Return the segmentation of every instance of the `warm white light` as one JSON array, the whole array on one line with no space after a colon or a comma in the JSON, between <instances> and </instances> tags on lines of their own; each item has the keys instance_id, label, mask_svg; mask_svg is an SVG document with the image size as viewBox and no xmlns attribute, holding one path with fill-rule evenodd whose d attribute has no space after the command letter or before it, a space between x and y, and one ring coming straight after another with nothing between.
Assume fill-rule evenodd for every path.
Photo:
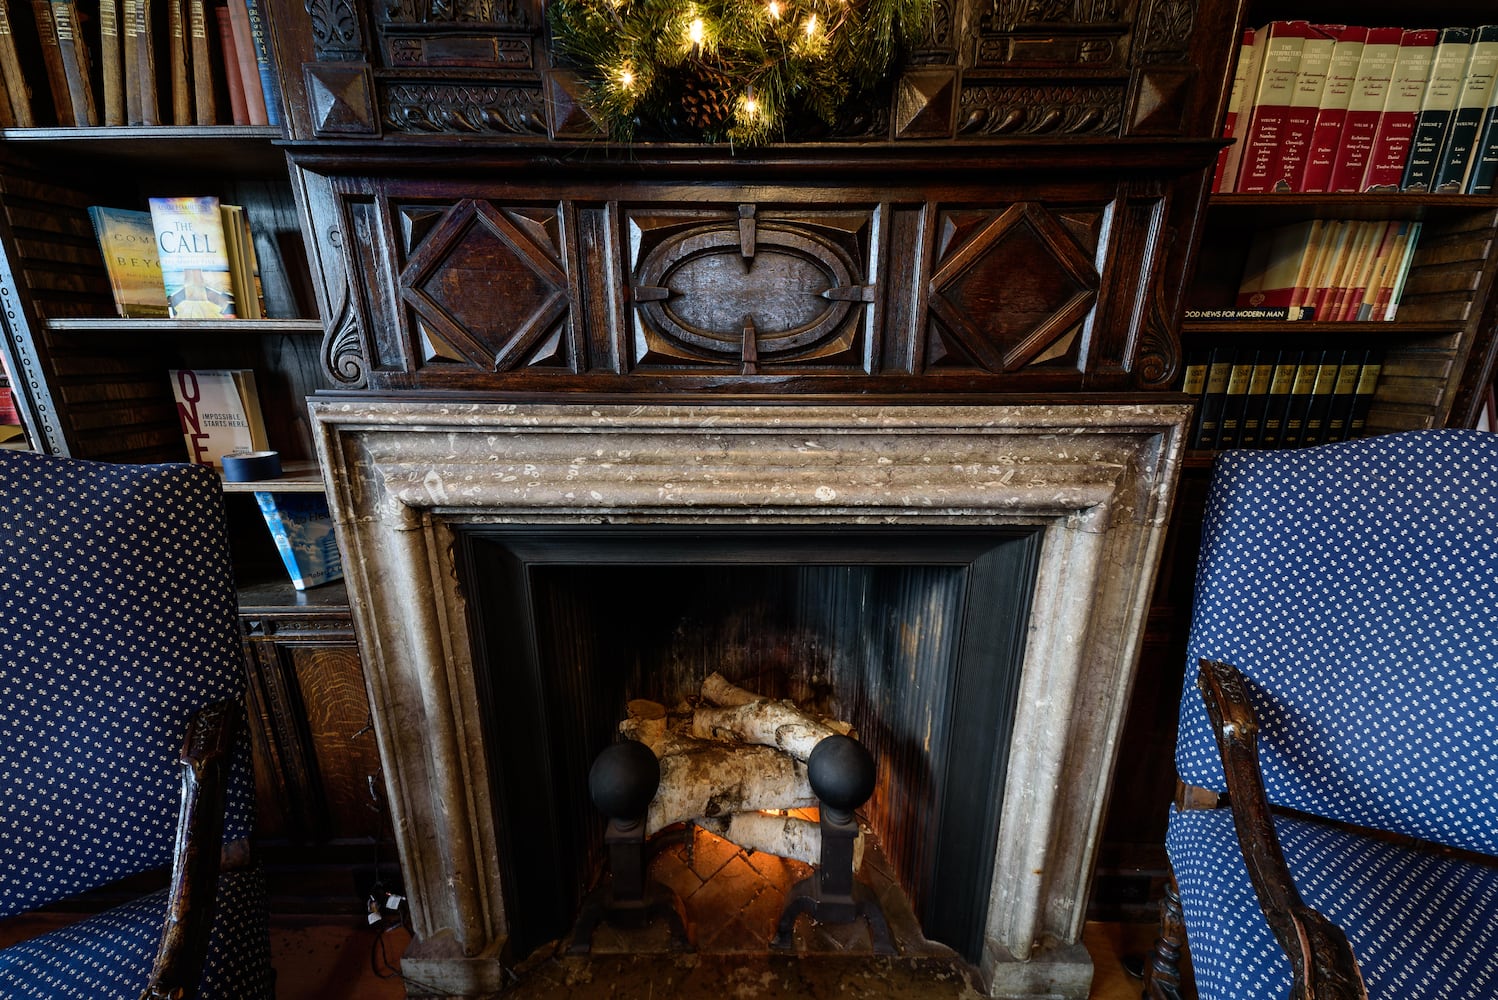
<instances>
[{"instance_id":1,"label":"warm white light","mask_svg":"<svg viewBox=\"0 0 1498 1000\"><path fill-rule=\"evenodd\" d=\"M778 0L769 0L766 8L769 15L773 20L779 20L781 17L781 6Z\"/></svg>"},{"instance_id":2,"label":"warm white light","mask_svg":"<svg viewBox=\"0 0 1498 1000\"><path fill-rule=\"evenodd\" d=\"M751 97L746 97L743 102L743 107L747 116L752 118L756 116L758 112L758 104L755 98Z\"/></svg>"},{"instance_id":3,"label":"warm white light","mask_svg":"<svg viewBox=\"0 0 1498 1000\"><path fill-rule=\"evenodd\" d=\"M635 82L635 76L631 69L626 67L619 71L618 78L621 87L625 89L631 89Z\"/></svg>"},{"instance_id":4,"label":"warm white light","mask_svg":"<svg viewBox=\"0 0 1498 1000\"><path fill-rule=\"evenodd\" d=\"M817 29L817 16L814 12L807 19L804 26L804 31L808 40L814 37Z\"/></svg>"},{"instance_id":5,"label":"warm white light","mask_svg":"<svg viewBox=\"0 0 1498 1000\"><path fill-rule=\"evenodd\" d=\"M694 46L701 46L704 40L705 28L703 21L699 18L694 18L690 24L688 34L690 43Z\"/></svg>"}]
</instances>

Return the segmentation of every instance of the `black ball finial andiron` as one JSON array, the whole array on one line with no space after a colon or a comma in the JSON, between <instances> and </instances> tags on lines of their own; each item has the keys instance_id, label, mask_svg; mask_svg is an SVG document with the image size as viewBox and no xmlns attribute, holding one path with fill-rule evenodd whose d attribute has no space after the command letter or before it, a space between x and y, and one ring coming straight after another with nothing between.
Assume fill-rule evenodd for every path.
<instances>
[{"instance_id":1,"label":"black ball finial andiron","mask_svg":"<svg viewBox=\"0 0 1498 1000\"><path fill-rule=\"evenodd\" d=\"M808 757L807 764L809 783L823 806L850 813L864 804L872 794L876 781L876 768L871 754L859 741L844 735L831 735L819 741Z\"/></svg>"},{"instance_id":2,"label":"black ball finial andiron","mask_svg":"<svg viewBox=\"0 0 1498 1000\"><path fill-rule=\"evenodd\" d=\"M641 742L628 740L607 746L595 759L590 771L588 780L591 799L602 814L610 818L625 821L638 820L644 816L660 783L660 765L653 752Z\"/></svg>"}]
</instances>

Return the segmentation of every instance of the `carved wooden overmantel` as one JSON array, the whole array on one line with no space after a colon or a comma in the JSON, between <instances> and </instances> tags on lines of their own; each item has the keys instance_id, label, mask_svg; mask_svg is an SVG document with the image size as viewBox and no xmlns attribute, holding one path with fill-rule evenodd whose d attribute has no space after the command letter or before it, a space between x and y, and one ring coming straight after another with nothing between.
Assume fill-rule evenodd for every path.
<instances>
[{"instance_id":1,"label":"carved wooden overmantel","mask_svg":"<svg viewBox=\"0 0 1498 1000\"><path fill-rule=\"evenodd\" d=\"M575 73L551 65L542 7L526 0L401 0L379 4L283 1L275 26L289 113L289 153L305 210L329 328L323 358L333 384L352 388L539 392L940 393L1135 391L1165 388L1178 371L1181 294L1216 145L1211 139L1222 103L1220 81L1236 23L1235 4L1146 0L938 0L923 40L905 57L886 106L853 116L860 126L752 149L659 142L612 146L596 130Z\"/></svg>"}]
</instances>

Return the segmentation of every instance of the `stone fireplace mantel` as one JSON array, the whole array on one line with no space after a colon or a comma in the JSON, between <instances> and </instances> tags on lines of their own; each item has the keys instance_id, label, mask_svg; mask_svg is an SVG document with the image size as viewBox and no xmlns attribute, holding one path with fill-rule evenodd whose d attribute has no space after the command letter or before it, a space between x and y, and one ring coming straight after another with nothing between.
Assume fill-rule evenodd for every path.
<instances>
[{"instance_id":1,"label":"stone fireplace mantel","mask_svg":"<svg viewBox=\"0 0 1498 1000\"><path fill-rule=\"evenodd\" d=\"M473 525L1029 526L1041 531L1040 563L1025 647L980 971L994 996L1085 996L1091 968L1079 943L1098 830L1173 493L1190 407L1077 399L1063 404L948 405L470 402L327 395L312 401L318 449L340 538L416 937L405 963L410 976L458 995L482 995L501 987L500 953L508 934L495 829L510 818L495 815L475 683L469 604L456 560L458 529Z\"/></svg>"}]
</instances>

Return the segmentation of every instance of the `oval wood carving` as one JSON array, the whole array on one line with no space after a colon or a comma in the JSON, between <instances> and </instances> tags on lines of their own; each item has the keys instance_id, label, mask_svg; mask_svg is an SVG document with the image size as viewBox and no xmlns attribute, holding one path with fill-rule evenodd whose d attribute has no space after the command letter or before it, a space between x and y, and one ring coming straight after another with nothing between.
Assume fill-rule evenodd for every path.
<instances>
[{"instance_id":1,"label":"oval wood carving","mask_svg":"<svg viewBox=\"0 0 1498 1000\"><path fill-rule=\"evenodd\" d=\"M698 352L738 357L744 354L746 337L755 340L750 350L761 357L802 350L836 334L855 302L867 300L866 286L855 283L853 265L835 245L814 232L762 224L747 230L741 223L724 222L691 230L654 248L641 263L633 298L651 326L661 335Z\"/></svg>"}]
</instances>

